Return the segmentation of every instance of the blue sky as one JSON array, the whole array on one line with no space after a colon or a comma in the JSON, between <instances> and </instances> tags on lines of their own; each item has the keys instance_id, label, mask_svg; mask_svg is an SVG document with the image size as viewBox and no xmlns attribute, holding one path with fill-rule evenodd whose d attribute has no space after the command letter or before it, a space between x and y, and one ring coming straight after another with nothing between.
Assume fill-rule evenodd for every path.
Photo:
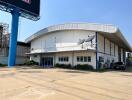
<instances>
[{"instance_id":1,"label":"blue sky","mask_svg":"<svg viewBox=\"0 0 132 100\"><path fill-rule=\"evenodd\" d=\"M32 21L22 18L20 18L19 29L18 41L23 41L28 37L39 30L44 28L45 27L56 24L72 22L88 22L93 23L112 24L118 26L127 40L132 46L132 0L41 0L41 16L40 14L41 19L40 20L36 22ZM0 11L0 22L4 22L10 24L11 22L11 15L7 13Z\"/></svg>"}]
</instances>

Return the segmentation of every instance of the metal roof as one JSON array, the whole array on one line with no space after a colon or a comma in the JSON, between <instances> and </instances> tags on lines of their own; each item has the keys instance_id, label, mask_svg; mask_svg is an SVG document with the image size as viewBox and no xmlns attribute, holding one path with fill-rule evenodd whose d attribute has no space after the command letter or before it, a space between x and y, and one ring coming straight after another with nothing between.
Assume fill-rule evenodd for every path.
<instances>
[{"instance_id":1,"label":"metal roof","mask_svg":"<svg viewBox=\"0 0 132 100\"><path fill-rule=\"evenodd\" d=\"M41 30L37 32L31 36L26 39L25 42L29 43L38 38L39 38L44 35L49 33L58 31L73 30L80 30L91 31L98 32L98 33L103 35L112 41L116 43L127 50L128 51L132 52L132 48L131 47L128 43L126 39L125 39L123 35L118 28L112 25L108 24L104 24L90 23L68 23L64 24L61 24L48 27Z\"/></svg>"}]
</instances>

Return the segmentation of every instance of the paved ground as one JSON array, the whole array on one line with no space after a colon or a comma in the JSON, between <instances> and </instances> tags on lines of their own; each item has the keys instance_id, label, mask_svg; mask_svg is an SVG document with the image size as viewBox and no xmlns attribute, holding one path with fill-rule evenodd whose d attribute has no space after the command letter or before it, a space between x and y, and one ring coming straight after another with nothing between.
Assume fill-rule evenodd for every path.
<instances>
[{"instance_id":1,"label":"paved ground","mask_svg":"<svg viewBox=\"0 0 132 100\"><path fill-rule=\"evenodd\" d=\"M87 72L70 70L62 69L21 69L23 68L18 69L14 69L0 68L0 100L132 100L132 72L118 72L114 71L98 73L96 72Z\"/></svg>"}]
</instances>

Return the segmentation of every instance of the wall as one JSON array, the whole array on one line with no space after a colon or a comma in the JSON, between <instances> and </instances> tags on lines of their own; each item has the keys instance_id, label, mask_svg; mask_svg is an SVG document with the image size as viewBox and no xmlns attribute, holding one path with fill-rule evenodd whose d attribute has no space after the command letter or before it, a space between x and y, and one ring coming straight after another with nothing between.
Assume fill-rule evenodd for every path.
<instances>
[{"instance_id":1,"label":"wall","mask_svg":"<svg viewBox=\"0 0 132 100\"><path fill-rule=\"evenodd\" d=\"M119 56L121 56L121 61L124 62L123 59L124 59L123 55L124 51L123 53L123 48L121 48L115 43L114 43L111 41L100 34L98 36L99 41L98 44L99 53L98 54L98 59L99 57L99 56L104 58L104 63L109 63L110 64L114 59L114 62L118 62L119 60ZM105 41L105 45L104 43Z\"/></svg>"},{"instance_id":2,"label":"wall","mask_svg":"<svg viewBox=\"0 0 132 100\"><path fill-rule=\"evenodd\" d=\"M74 54L74 65L81 64L87 64L92 65L96 70L96 53L92 52L85 52L81 51L83 52L78 52ZM77 62L77 56L90 56L91 58L91 62Z\"/></svg>"},{"instance_id":3,"label":"wall","mask_svg":"<svg viewBox=\"0 0 132 100\"><path fill-rule=\"evenodd\" d=\"M17 47L17 51L16 55L20 57L26 57L28 56L24 53L29 53L30 51L30 47L26 46L18 45Z\"/></svg>"},{"instance_id":4,"label":"wall","mask_svg":"<svg viewBox=\"0 0 132 100\"><path fill-rule=\"evenodd\" d=\"M23 57L17 57L16 60L16 64L24 64L28 59L29 61L29 58ZM0 63L5 64L7 65L8 63L8 57L2 56L0 56Z\"/></svg>"},{"instance_id":5,"label":"wall","mask_svg":"<svg viewBox=\"0 0 132 100\"><path fill-rule=\"evenodd\" d=\"M34 61L39 63L40 65L40 55L31 55L30 58L30 60L34 60Z\"/></svg>"},{"instance_id":6,"label":"wall","mask_svg":"<svg viewBox=\"0 0 132 100\"><path fill-rule=\"evenodd\" d=\"M16 59L16 64L24 64L28 59L29 61L29 57L26 56L28 55L24 54L30 51L30 47L25 46L17 45ZM2 50L2 54L0 56L0 63L4 64L8 64L8 56L9 48L3 48Z\"/></svg>"},{"instance_id":7,"label":"wall","mask_svg":"<svg viewBox=\"0 0 132 100\"><path fill-rule=\"evenodd\" d=\"M99 56L104 58L104 63L109 63L110 64L114 59L114 62L120 61L118 59L118 45L117 45L109 40L110 39L104 38L105 37L99 34L98 37L98 51L99 49L98 57L99 59Z\"/></svg>"},{"instance_id":8,"label":"wall","mask_svg":"<svg viewBox=\"0 0 132 100\"><path fill-rule=\"evenodd\" d=\"M0 63L3 64L8 64L8 57L0 56Z\"/></svg>"},{"instance_id":9,"label":"wall","mask_svg":"<svg viewBox=\"0 0 132 100\"><path fill-rule=\"evenodd\" d=\"M80 52L63 52L52 54L43 54L42 57L53 57L54 58L53 63L55 64L59 63L57 64L72 64L70 65L74 66L78 64L87 64L92 65L95 69L96 67L96 59L95 61L96 57L96 54L93 52L86 51L82 51ZM91 62L77 62L77 56L90 56L91 58ZM31 58L31 60L33 60L39 63L40 63L40 59L41 59L39 55L35 56L37 55L32 55ZM67 62L59 62L59 57L69 57L69 61Z\"/></svg>"},{"instance_id":10,"label":"wall","mask_svg":"<svg viewBox=\"0 0 132 100\"><path fill-rule=\"evenodd\" d=\"M81 30L83 31L79 30L81 31L77 31L73 30L75 31L59 31L47 34L31 42L31 53L35 53L38 52L36 53L40 52L38 53L45 52L53 52L66 51L81 50L85 50L90 49L95 50L95 38L93 41L93 47L91 47L91 42L87 43L83 43L85 44L83 46L78 44L80 38L81 39L87 39L89 34L91 36L95 35L95 32L85 31Z\"/></svg>"},{"instance_id":11,"label":"wall","mask_svg":"<svg viewBox=\"0 0 132 100\"><path fill-rule=\"evenodd\" d=\"M55 59L55 63L64 64L71 64L73 66L80 64L87 64L92 65L96 70L96 59L95 61L96 57L96 54L93 52L85 51L81 51L79 52L72 52L66 53L68 52L60 53L56 53ZM91 62L77 62L77 56L90 56L91 58ZM67 62L59 62L58 58L59 60L59 57L69 57L69 61Z\"/></svg>"}]
</instances>

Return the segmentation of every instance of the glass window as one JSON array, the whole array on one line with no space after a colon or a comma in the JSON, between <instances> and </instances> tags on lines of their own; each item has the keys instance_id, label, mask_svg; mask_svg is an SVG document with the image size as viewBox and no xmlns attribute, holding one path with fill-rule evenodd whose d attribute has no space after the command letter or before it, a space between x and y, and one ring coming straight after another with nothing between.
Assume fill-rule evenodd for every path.
<instances>
[{"instance_id":1,"label":"glass window","mask_svg":"<svg viewBox=\"0 0 132 100\"><path fill-rule=\"evenodd\" d=\"M69 57L59 57L59 62L68 62L69 61Z\"/></svg>"},{"instance_id":2,"label":"glass window","mask_svg":"<svg viewBox=\"0 0 132 100\"><path fill-rule=\"evenodd\" d=\"M80 57L77 57L77 62L80 62Z\"/></svg>"},{"instance_id":3,"label":"glass window","mask_svg":"<svg viewBox=\"0 0 132 100\"><path fill-rule=\"evenodd\" d=\"M66 57L63 58L65 63L66 60Z\"/></svg>"},{"instance_id":4,"label":"glass window","mask_svg":"<svg viewBox=\"0 0 132 100\"><path fill-rule=\"evenodd\" d=\"M88 57L84 57L84 62L88 62Z\"/></svg>"},{"instance_id":5,"label":"glass window","mask_svg":"<svg viewBox=\"0 0 132 100\"><path fill-rule=\"evenodd\" d=\"M37 56L38 55L34 55L35 59Z\"/></svg>"},{"instance_id":6,"label":"glass window","mask_svg":"<svg viewBox=\"0 0 132 100\"><path fill-rule=\"evenodd\" d=\"M83 56L80 57L80 62L83 62Z\"/></svg>"},{"instance_id":7,"label":"glass window","mask_svg":"<svg viewBox=\"0 0 132 100\"><path fill-rule=\"evenodd\" d=\"M62 56L61 58L61 62L65 61L64 60Z\"/></svg>"},{"instance_id":8,"label":"glass window","mask_svg":"<svg viewBox=\"0 0 132 100\"><path fill-rule=\"evenodd\" d=\"M59 61L60 63L61 59L59 56Z\"/></svg>"},{"instance_id":9,"label":"glass window","mask_svg":"<svg viewBox=\"0 0 132 100\"><path fill-rule=\"evenodd\" d=\"M68 62L69 61L69 57L66 57L66 61Z\"/></svg>"},{"instance_id":10,"label":"glass window","mask_svg":"<svg viewBox=\"0 0 132 100\"><path fill-rule=\"evenodd\" d=\"M91 62L91 57L89 55L88 60L88 62Z\"/></svg>"}]
</instances>

